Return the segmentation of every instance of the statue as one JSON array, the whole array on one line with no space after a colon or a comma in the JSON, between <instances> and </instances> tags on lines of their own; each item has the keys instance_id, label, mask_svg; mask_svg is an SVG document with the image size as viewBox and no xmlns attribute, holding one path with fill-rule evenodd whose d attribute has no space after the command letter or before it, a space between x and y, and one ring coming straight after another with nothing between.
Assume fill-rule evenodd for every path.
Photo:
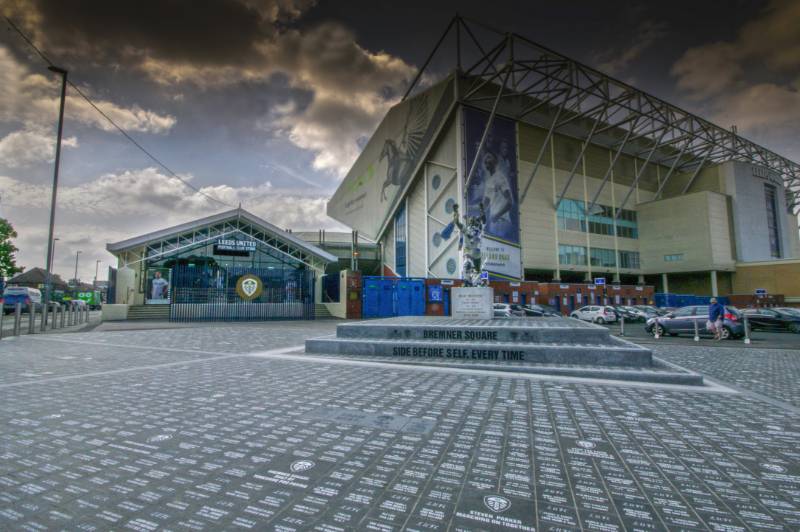
<instances>
[{"instance_id":1,"label":"statue","mask_svg":"<svg viewBox=\"0 0 800 532\"><path fill-rule=\"evenodd\" d=\"M461 233L459 244L459 249L463 249L462 277L467 287L480 287L487 286L488 281L481 278L481 242L486 222L486 215L482 201L479 205L480 211L479 216L465 216L463 223L460 219L458 203L453 206L453 225L458 228Z\"/></svg>"}]
</instances>

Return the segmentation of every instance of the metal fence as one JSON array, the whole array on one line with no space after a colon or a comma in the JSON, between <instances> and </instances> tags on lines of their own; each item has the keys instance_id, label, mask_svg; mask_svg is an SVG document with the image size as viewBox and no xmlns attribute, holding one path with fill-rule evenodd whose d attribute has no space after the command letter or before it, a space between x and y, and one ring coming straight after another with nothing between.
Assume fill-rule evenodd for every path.
<instances>
[{"instance_id":1,"label":"metal fence","mask_svg":"<svg viewBox=\"0 0 800 532\"><path fill-rule=\"evenodd\" d=\"M689 294L657 293L654 296L654 300L657 307L678 307L691 306L708 305L712 296L700 296ZM729 301L727 297L717 297L718 301L724 305L729 305Z\"/></svg>"},{"instance_id":2,"label":"metal fence","mask_svg":"<svg viewBox=\"0 0 800 532\"><path fill-rule=\"evenodd\" d=\"M208 276L208 272L197 271L202 274L198 283L187 277L187 272L180 272L178 276L181 282L172 288L170 308L170 321L254 321L296 319L314 319L314 272L306 270L272 270L249 268L216 271L214 276ZM263 290L257 298L248 301L241 298L234 287L240 275L253 274L259 276L263 284ZM176 273L173 269L173 281Z\"/></svg>"}]
</instances>

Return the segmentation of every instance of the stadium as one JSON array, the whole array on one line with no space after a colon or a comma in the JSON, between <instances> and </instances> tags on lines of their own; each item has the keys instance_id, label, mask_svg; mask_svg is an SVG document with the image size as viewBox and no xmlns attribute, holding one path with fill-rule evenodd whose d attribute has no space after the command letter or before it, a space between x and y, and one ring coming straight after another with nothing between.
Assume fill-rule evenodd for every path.
<instances>
[{"instance_id":1,"label":"stadium","mask_svg":"<svg viewBox=\"0 0 800 532\"><path fill-rule=\"evenodd\" d=\"M441 233L452 220L455 204L468 216L478 215L482 204L487 215L482 262L495 286L535 283L537 295L550 285L551 303L571 307L590 300L598 277L615 289L651 286L656 292L703 295L780 295L788 303L800 304L800 246L797 215L800 204L800 165L717 125L516 34L506 33L460 16L451 21L400 103L388 112L328 204L328 214L381 246L382 274L389 278L458 279L461 275L458 237Z\"/></svg>"}]
</instances>

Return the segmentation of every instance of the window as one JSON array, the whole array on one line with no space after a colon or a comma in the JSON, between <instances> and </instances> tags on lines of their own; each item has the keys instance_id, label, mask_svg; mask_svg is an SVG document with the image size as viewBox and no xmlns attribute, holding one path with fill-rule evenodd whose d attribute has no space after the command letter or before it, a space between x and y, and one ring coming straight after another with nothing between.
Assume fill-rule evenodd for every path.
<instances>
[{"instance_id":1,"label":"window","mask_svg":"<svg viewBox=\"0 0 800 532\"><path fill-rule=\"evenodd\" d=\"M558 208L557 213L558 225L559 229L586 232L586 221L584 211L585 210L583 202L571 199L563 199Z\"/></svg>"},{"instance_id":2,"label":"window","mask_svg":"<svg viewBox=\"0 0 800 532\"><path fill-rule=\"evenodd\" d=\"M407 273L406 246L406 214L405 203L402 203L398 209L395 219L394 231L395 235L395 273L401 277L405 277Z\"/></svg>"},{"instance_id":3,"label":"window","mask_svg":"<svg viewBox=\"0 0 800 532\"><path fill-rule=\"evenodd\" d=\"M771 257L776 258L781 258L781 251L779 227L778 215L777 196L776 187L769 184L764 185L765 190L766 206L768 233Z\"/></svg>"},{"instance_id":4,"label":"window","mask_svg":"<svg viewBox=\"0 0 800 532\"><path fill-rule=\"evenodd\" d=\"M583 266L587 265L586 248L582 246L565 245L561 244L559 246L559 263L567 265L579 265Z\"/></svg>"},{"instance_id":5,"label":"window","mask_svg":"<svg viewBox=\"0 0 800 532\"><path fill-rule=\"evenodd\" d=\"M631 251L627 251L619 250L619 264L620 268L635 269L640 269L640 256L639 252Z\"/></svg>"},{"instance_id":6,"label":"window","mask_svg":"<svg viewBox=\"0 0 800 532\"><path fill-rule=\"evenodd\" d=\"M586 206L583 201L565 198L560 203L557 212L558 228L564 230L587 232L603 235L614 236L616 226L616 233L618 237L637 239L638 235L637 212L625 209L619 211L619 217L614 221L615 212L614 208L605 205L595 204L592 209L592 213L587 216L586 211Z\"/></svg>"},{"instance_id":7,"label":"window","mask_svg":"<svg viewBox=\"0 0 800 532\"><path fill-rule=\"evenodd\" d=\"M674 316L677 317L691 316L692 315L694 311L694 307L684 307L674 312Z\"/></svg>"},{"instance_id":8,"label":"window","mask_svg":"<svg viewBox=\"0 0 800 532\"><path fill-rule=\"evenodd\" d=\"M664 255L664 261L667 262L676 262L683 261L684 259L684 255L685 254L682 253L678 254L674 254Z\"/></svg>"},{"instance_id":9,"label":"window","mask_svg":"<svg viewBox=\"0 0 800 532\"><path fill-rule=\"evenodd\" d=\"M601 267L615 267L616 265L614 250L601 248L591 248L591 265Z\"/></svg>"}]
</instances>

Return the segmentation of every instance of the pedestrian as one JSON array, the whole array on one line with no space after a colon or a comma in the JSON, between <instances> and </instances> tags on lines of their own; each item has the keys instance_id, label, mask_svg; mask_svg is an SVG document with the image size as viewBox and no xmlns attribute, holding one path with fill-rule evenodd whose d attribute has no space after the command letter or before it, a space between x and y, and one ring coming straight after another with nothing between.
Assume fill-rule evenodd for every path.
<instances>
[{"instance_id":1,"label":"pedestrian","mask_svg":"<svg viewBox=\"0 0 800 532\"><path fill-rule=\"evenodd\" d=\"M723 330L724 308L721 304L719 304L716 298L711 298L709 309L708 323L710 329L714 334L714 340L721 341L721 335Z\"/></svg>"}]
</instances>

